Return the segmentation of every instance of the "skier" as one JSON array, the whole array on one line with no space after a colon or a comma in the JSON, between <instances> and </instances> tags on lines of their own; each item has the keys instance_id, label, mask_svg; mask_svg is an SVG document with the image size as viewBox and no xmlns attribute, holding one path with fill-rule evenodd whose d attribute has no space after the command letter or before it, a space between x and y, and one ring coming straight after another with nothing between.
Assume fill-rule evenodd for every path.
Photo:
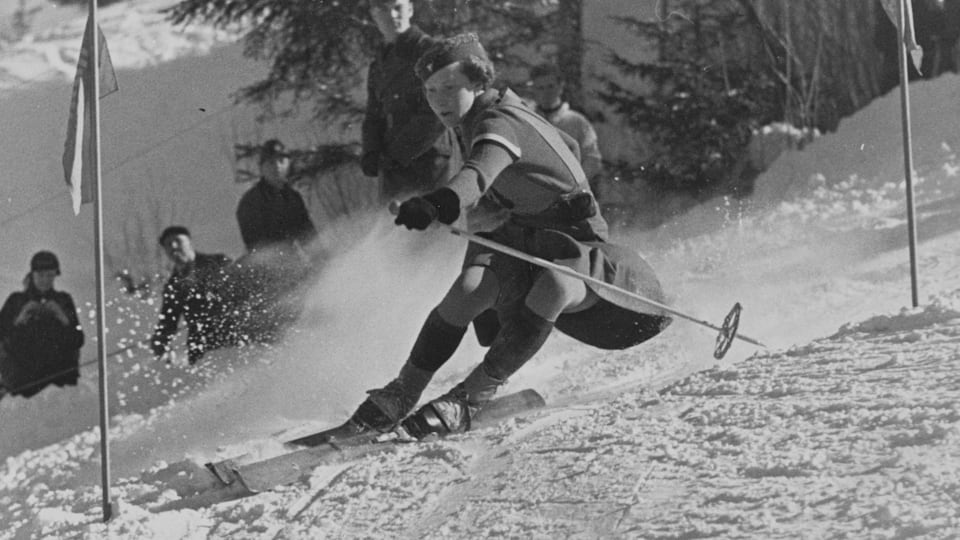
<instances>
[{"instance_id":1,"label":"skier","mask_svg":"<svg viewBox=\"0 0 960 540\"><path fill-rule=\"evenodd\" d=\"M59 259L51 251L39 251L30 260L30 271L24 279L25 291L11 293L0 310L0 376L7 391L12 394L30 398L51 383L60 386L76 385L79 377L79 353L84 341L84 335L80 327L74 302L70 294L53 289L55 278L60 275Z\"/></svg>"},{"instance_id":2,"label":"skier","mask_svg":"<svg viewBox=\"0 0 960 540\"><path fill-rule=\"evenodd\" d=\"M410 198L399 205L395 223L409 229L426 230L435 220L450 225L485 194L499 202L511 216L507 222L485 235L492 240L660 301L663 293L650 268L634 252L606 242L608 231L578 160L559 131L527 108L513 91L491 89L495 69L475 34L463 34L441 41L421 57L416 66L431 108L447 127L458 128L466 147L466 163L446 186L423 196ZM429 314L407 360L396 378L380 389L372 390L348 421L331 436L336 439L373 431L389 431L401 423L413 437L467 431L473 418L503 384L539 350L555 327L580 341L606 349L624 349L656 336L671 320L660 313L638 313L621 305L622 299L603 289L595 290L579 280L470 243L463 270L439 304ZM472 319L489 308L496 309L501 326L481 363L460 384L408 417L435 372L452 356Z\"/></svg>"},{"instance_id":3,"label":"skier","mask_svg":"<svg viewBox=\"0 0 960 540\"><path fill-rule=\"evenodd\" d=\"M221 347L236 344L239 340L237 313L230 300L229 283L232 262L226 255L199 253L194 249L190 232L186 227L175 225L164 229L158 239L166 255L174 263L174 269L163 290L159 319L149 344L155 357L162 357L170 351L169 344L178 329L179 320L183 318L187 325L188 362L192 365L199 361L207 351Z\"/></svg>"},{"instance_id":4,"label":"skier","mask_svg":"<svg viewBox=\"0 0 960 540\"><path fill-rule=\"evenodd\" d=\"M397 196L429 192L450 176L460 158L454 135L439 120L430 109L423 95L422 87L414 71L415 62L436 41L411 22L414 11L412 0L371 0L369 4L370 16L384 39L369 67L367 81L367 104L362 127L362 146L361 167L366 176L379 177L381 199L385 204Z\"/></svg>"}]
</instances>

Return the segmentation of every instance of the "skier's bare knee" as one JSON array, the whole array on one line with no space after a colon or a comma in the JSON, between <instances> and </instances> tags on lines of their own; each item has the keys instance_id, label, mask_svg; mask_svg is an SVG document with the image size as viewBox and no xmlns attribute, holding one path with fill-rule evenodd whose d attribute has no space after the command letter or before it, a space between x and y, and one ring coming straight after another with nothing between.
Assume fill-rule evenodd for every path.
<instances>
[{"instance_id":1,"label":"skier's bare knee","mask_svg":"<svg viewBox=\"0 0 960 540\"><path fill-rule=\"evenodd\" d=\"M500 288L495 274L484 267L476 266L470 266L465 269L456 280L438 306L437 311L444 320L453 325L466 326L481 313L495 304Z\"/></svg>"},{"instance_id":2,"label":"skier's bare knee","mask_svg":"<svg viewBox=\"0 0 960 540\"><path fill-rule=\"evenodd\" d=\"M585 309L596 303L598 297L579 279L551 270L544 270L537 278L525 299L525 304L533 312L547 320L554 321L563 313L571 313Z\"/></svg>"}]
</instances>

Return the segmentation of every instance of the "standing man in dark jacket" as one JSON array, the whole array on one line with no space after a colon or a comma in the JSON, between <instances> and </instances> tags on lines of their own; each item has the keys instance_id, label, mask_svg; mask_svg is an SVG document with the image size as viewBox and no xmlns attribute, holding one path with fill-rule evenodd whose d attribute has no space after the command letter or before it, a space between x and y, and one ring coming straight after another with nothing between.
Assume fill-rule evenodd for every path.
<instances>
[{"instance_id":1,"label":"standing man in dark jacket","mask_svg":"<svg viewBox=\"0 0 960 540\"><path fill-rule=\"evenodd\" d=\"M33 396L51 383L59 386L76 385L79 377L79 353L84 341L84 335L80 327L74 302L70 294L54 289L54 280L61 273L57 256L50 251L39 251L31 258L30 271L24 280L25 291L11 293L0 310L0 375L8 393L25 397Z\"/></svg>"},{"instance_id":2,"label":"standing man in dark jacket","mask_svg":"<svg viewBox=\"0 0 960 540\"><path fill-rule=\"evenodd\" d=\"M259 158L261 179L243 195L238 205L236 215L243 241L248 252L255 252L269 247L283 251L298 252L313 240L317 232L301 195L291 187L289 181L290 159L282 142L274 138L263 143Z\"/></svg>"},{"instance_id":3,"label":"standing man in dark jacket","mask_svg":"<svg viewBox=\"0 0 960 540\"><path fill-rule=\"evenodd\" d=\"M312 265L318 261L310 244L316 237L317 231L310 217L303 198L289 183L291 160L281 140L271 139L263 144L259 155L261 180L244 194L238 205L236 216L247 253L237 261L237 288L243 302L251 312L247 329L259 341L277 339L280 331L299 316L302 309L301 296L297 290L309 273Z\"/></svg>"},{"instance_id":4,"label":"standing man in dark jacket","mask_svg":"<svg viewBox=\"0 0 960 540\"><path fill-rule=\"evenodd\" d=\"M426 192L436 188L451 175L459 161L459 149L452 131L445 128L429 108L414 69L416 61L435 41L411 23L413 9L412 0L370 0L370 14L384 40L369 68L367 84L368 97L365 117L362 126L362 151L361 166L365 175L380 178L380 197L384 203L403 195Z\"/></svg>"},{"instance_id":5,"label":"standing man in dark jacket","mask_svg":"<svg viewBox=\"0 0 960 540\"><path fill-rule=\"evenodd\" d=\"M178 330L179 319L185 319L187 326L188 361L191 365L196 363L207 351L237 343L239 339L236 316L227 295L230 259L222 254L206 254L195 252L189 230L181 226L169 226L159 236L159 242L174 265L173 273L164 287L159 320L155 328L150 345L155 356L160 357L169 352L169 343Z\"/></svg>"}]
</instances>

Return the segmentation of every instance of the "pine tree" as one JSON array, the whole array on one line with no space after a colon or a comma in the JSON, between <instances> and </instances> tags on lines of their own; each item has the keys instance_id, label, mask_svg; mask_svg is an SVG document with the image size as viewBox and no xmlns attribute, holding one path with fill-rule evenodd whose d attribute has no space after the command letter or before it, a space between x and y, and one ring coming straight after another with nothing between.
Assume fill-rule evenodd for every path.
<instances>
[{"instance_id":1,"label":"pine tree","mask_svg":"<svg viewBox=\"0 0 960 540\"><path fill-rule=\"evenodd\" d=\"M636 33L640 42L657 44L659 58L652 62L636 62L619 55L612 56L613 65L626 76L652 82L653 91L645 96L612 80L607 80L601 98L623 116L630 129L649 136L653 146L651 157L641 164L638 175L662 190L678 190L706 196L726 180L749 142L751 129L779 117L777 84L768 71L751 63L748 44L744 37L755 33L750 28L750 22L739 3L732 0L673 0L665 3L661 19L652 22L629 18L618 19Z\"/></svg>"},{"instance_id":2,"label":"pine tree","mask_svg":"<svg viewBox=\"0 0 960 540\"><path fill-rule=\"evenodd\" d=\"M223 27L236 24L247 24L250 28L245 38L245 56L271 63L271 68L265 79L243 89L239 95L239 100L261 104L271 113L283 114L273 108L279 97L288 94L296 105L310 103L317 117L346 119L362 113L365 95L358 94L368 64L380 38L368 15L366 0L184 0L165 11L174 24L201 22ZM579 22L564 20L572 13L579 13L580 0L521 0L513 2L498 0L423 0L415 3L415 22L431 34L441 36L466 31L477 31L499 69L524 62L509 51L516 45L529 42L544 34L556 34L567 44L562 53L567 59L578 52L579 44L569 38L570 31L579 32ZM536 17L534 7L545 2L557 4L548 17Z\"/></svg>"},{"instance_id":3,"label":"pine tree","mask_svg":"<svg viewBox=\"0 0 960 540\"><path fill-rule=\"evenodd\" d=\"M200 22L222 27L241 24L250 28L244 39L244 55L268 62L271 67L266 78L238 91L238 101L260 105L267 116L290 114L302 107L308 107L314 116L325 122L338 122L344 125L358 121L364 109L363 83L367 67L380 40L379 34L369 17L367 0L184 0L165 11L174 24ZM525 64L525 60L511 52L516 45L527 43L545 35L556 35L567 69L568 87L579 88L579 19L569 20L571 13L579 13L581 0L519 0L511 2L496 0L415 0L415 23L432 35L443 36L465 31L476 31L499 69ZM308 173L327 166L336 166L334 159L351 159L356 152L355 142L317 149L314 158L307 156ZM538 16L536 7L549 7L547 16ZM239 155L251 152L251 147L238 147Z\"/></svg>"}]
</instances>

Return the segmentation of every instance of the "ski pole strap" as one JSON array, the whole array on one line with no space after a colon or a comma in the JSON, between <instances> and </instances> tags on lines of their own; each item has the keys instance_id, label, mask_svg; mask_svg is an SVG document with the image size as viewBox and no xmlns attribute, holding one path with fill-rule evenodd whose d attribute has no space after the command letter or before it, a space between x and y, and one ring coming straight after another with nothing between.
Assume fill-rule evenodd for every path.
<instances>
[{"instance_id":1,"label":"ski pole strap","mask_svg":"<svg viewBox=\"0 0 960 540\"><path fill-rule=\"evenodd\" d=\"M575 180L580 189L588 185L588 180L580 164L573 153L560 136L556 128L545 119L530 110L515 105L501 104L503 108L510 110L519 119L533 128L544 141L559 157Z\"/></svg>"}]
</instances>

